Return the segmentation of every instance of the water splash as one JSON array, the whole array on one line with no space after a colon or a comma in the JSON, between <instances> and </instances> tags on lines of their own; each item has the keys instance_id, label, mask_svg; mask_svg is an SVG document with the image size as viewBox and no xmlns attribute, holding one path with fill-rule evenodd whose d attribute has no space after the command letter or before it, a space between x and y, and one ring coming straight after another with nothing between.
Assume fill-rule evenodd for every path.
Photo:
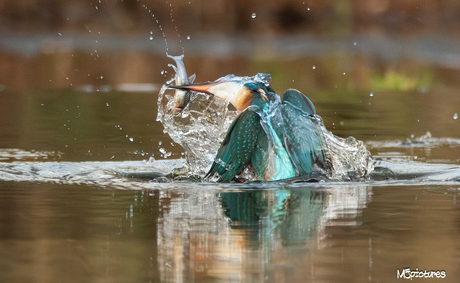
<instances>
[{"instance_id":1,"label":"water splash","mask_svg":"<svg viewBox=\"0 0 460 283\"><path fill-rule=\"evenodd\" d=\"M355 181L362 180L369 177L369 175L374 169L374 162L372 156L365 146L363 142L358 140L351 136L346 139L336 136L325 128L323 123L320 124L330 153L333 167L332 175L332 179L336 179L342 181Z\"/></svg>"},{"instance_id":2,"label":"water splash","mask_svg":"<svg viewBox=\"0 0 460 283\"><path fill-rule=\"evenodd\" d=\"M228 102L203 93L191 92L190 102L181 112L177 113L174 106L176 102L174 96L174 90L167 87L174 79L163 86L159 94L157 120L163 124L164 130L174 141L182 146L184 150L189 173L202 175L206 173L212 163L227 130L231 123L239 113L239 111L228 111ZM333 166L333 172L328 174L333 179L342 181L351 180L361 180L368 177L375 167L372 157L363 143L352 137L345 139L336 136L327 130L318 115L323 134L330 152ZM228 75L215 81L220 82L236 80L246 82L253 81L260 82L268 86L271 82L271 76L264 74L258 74L252 77L239 77L232 75ZM273 110L273 119L277 118L279 111ZM280 107L271 105L274 110ZM278 95L277 101L272 103L280 103Z\"/></svg>"},{"instance_id":3,"label":"water splash","mask_svg":"<svg viewBox=\"0 0 460 283\"><path fill-rule=\"evenodd\" d=\"M160 32L161 32L162 36L164 40L166 51L167 52L169 51L169 47L167 39L163 28L159 21L153 12L147 5L143 4L142 3L142 8L143 8L149 13L152 18L156 23ZM149 40L151 41L154 39L153 32L154 31L150 31L149 36Z\"/></svg>"},{"instance_id":4,"label":"water splash","mask_svg":"<svg viewBox=\"0 0 460 283\"><path fill-rule=\"evenodd\" d=\"M174 90L168 89L165 84L160 90L158 102L158 111L157 120L163 124L164 129L163 131L171 137L173 141L179 144L183 147L186 160L186 166L189 173L202 175L205 174L212 163L222 140L223 140L226 130L237 115L237 111L228 111L226 102L202 93L192 92L189 104L179 113L176 113L174 106L175 102L174 95ZM171 79L167 84L172 83Z\"/></svg>"},{"instance_id":5,"label":"water splash","mask_svg":"<svg viewBox=\"0 0 460 283\"><path fill-rule=\"evenodd\" d=\"M202 175L206 173L211 165L229 126L239 113L239 111L229 111L228 108L229 101L224 101L207 94L191 91L190 101L181 112L177 113L175 109L176 100L175 99L174 90L168 89L166 85L171 84L174 79L172 79L163 86L159 93L157 121L160 121L164 127L164 133L167 133L174 141L183 147L189 173ZM232 75L228 75L217 80L217 82L231 81L236 79L246 81L260 82L268 86L271 84L271 77L265 74L257 74L256 76L250 77L239 77Z\"/></svg>"}]
</instances>

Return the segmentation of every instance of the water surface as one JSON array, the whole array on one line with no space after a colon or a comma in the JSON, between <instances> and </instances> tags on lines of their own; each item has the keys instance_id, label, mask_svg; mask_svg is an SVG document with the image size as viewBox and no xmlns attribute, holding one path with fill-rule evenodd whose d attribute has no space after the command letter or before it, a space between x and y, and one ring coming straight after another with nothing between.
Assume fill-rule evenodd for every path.
<instances>
[{"instance_id":1,"label":"water surface","mask_svg":"<svg viewBox=\"0 0 460 283\"><path fill-rule=\"evenodd\" d=\"M213 186L188 187L183 185L170 186L166 189L122 190L81 185L63 185L3 182L1 193L1 251L2 281L9 282L157 282L196 281L301 282L307 278L312 282L394 282L396 271L408 267L447 271L447 282L455 282L460 251L457 239L459 219L457 198L460 194L457 186L391 187L347 186L326 186L319 188L304 186L236 187L232 189Z\"/></svg>"},{"instance_id":2,"label":"water surface","mask_svg":"<svg viewBox=\"0 0 460 283\"><path fill-rule=\"evenodd\" d=\"M292 86L307 94L314 103L328 130L342 137L353 136L364 141L378 164L396 172L403 178L349 183L290 184L276 183L264 184L159 183L121 177L116 173L155 170L169 171L181 165L182 149L163 133L162 125L156 121L159 86L173 75L166 57L147 48L128 51L115 45L96 57L85 50L63 49L58 52L1 53L10 68L0 78L0 282L298 282L396 282L397 271L406 268L425 270L444 270L448 276L441 282L457 282L460 259L459 230L460 213L457 199L459 195L460 135L458 128L459 99L458 67L455 63L456 49L448 44L442 53L435 39L430 46L422 44L426 39L415 40L399 50L400 41L384 40L385 45L362 39L338 41L334 44L290 38L291 46L298 48L278 57L276 40L271 49L249 54L236 52L203 54L197 51L185 56L189 73L197 72L197 81L214 80L226 74L251 75L261 72L271 73L277 93Z\"/></svg>"}]
</instances>

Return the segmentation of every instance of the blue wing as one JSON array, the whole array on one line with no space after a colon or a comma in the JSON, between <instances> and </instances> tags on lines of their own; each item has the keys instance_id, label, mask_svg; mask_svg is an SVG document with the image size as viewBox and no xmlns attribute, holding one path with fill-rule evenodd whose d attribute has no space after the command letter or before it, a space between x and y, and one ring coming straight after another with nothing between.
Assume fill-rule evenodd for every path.
<instances>
[{"instance_id":1,"label":"blue wing","mask_svg":"<svg viewBox=\"0 0 460 283\"><path fill-rule=\"evenodd\" d=\"M319 119L315 115L316 110L311 101L304 95L298 91L293 89L288 89L283 96L282 107L281 111L285 125L284 138L286 148L292 161L300 175L308 174L312 172L314 163L328 172L332 169L331 158L324 138L322 132Z\"/></svg>"},{"instance_id":2,"label":"blue wing","mask_svg":"<svg viewBox=\"0 0 460 283\"><path fill-rule=\"evenodd\" d=\"M228 130L225 138L220 147L213 163L209 171L205 177L213 176L216 172L220 176L218 182L230 182L235 176L240 174L243 170L251 161L251 157L254 151L255 146L261 130L260 120L260 116L251 109L248 108L239 115L232 123Z\"/></svg>"}]
</instances>

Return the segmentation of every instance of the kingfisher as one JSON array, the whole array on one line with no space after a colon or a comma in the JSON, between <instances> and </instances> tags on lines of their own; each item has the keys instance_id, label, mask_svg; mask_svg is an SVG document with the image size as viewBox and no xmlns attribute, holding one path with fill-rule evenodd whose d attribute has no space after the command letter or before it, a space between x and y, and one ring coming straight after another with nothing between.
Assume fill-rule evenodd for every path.
<instances>
[{"instance_id":1,"label":"kingfisher","mask_svg":"<svg viewBox=\"0 0 460 283\"><path fill-rule=\"evenodd\" d=\"M288 89L283 95L283 100L275 92L271 85L271 75L260 73L253 77L242 77L230 75L212 82L183 85L168 85L172 88L195 91L213 95L230 103L238 110L242 111L235 119L230 126L209 171L205 177L211 177L217 174L219 182L230 182L243 172L246 167L252 166L257 180L274 181L309 176L315 171L320 171L329 177L332 170L331 157L321 129L321 119L316 113L314 105L305 95L294 89Z\"/></svg>"}]
</instances>

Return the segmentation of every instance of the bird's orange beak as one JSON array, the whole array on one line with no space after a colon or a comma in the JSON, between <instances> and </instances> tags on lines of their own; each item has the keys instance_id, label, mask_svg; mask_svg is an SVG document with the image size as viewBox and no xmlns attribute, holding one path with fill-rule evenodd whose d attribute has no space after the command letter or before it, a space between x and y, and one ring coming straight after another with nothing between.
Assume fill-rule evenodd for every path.
<instances>
[{"instance_id":1,"label":"bird's orange beak","mask_svg":"<svg viewBox=\"0 0 460 283\"><path fill-rule=\"evenodd\" d=\"M209 89L210 88L217 85L217 84L212 82L208 82L206 83L201 83L186 85L168 85L169 88L178 89L187 90L205 93L209 94L214 95L213 93L208 91Z\"/></svg>"},{"instance_id":2,"label":"bird's orange beak","mask_svg":"<svg viewBox=\"0 0 460 283\"><path fill-rule=\"evenodd\" d=\"M245 101L251 97L251 93L241 82L229 81L219 81L215 82L210 82L193 84L185 85L168 85L169 88L193 91L210 94L223 100L231 103L236 109L241 110L245 110L244 106L248 103L242 101Z\"/></svg>"}]
</instances>

